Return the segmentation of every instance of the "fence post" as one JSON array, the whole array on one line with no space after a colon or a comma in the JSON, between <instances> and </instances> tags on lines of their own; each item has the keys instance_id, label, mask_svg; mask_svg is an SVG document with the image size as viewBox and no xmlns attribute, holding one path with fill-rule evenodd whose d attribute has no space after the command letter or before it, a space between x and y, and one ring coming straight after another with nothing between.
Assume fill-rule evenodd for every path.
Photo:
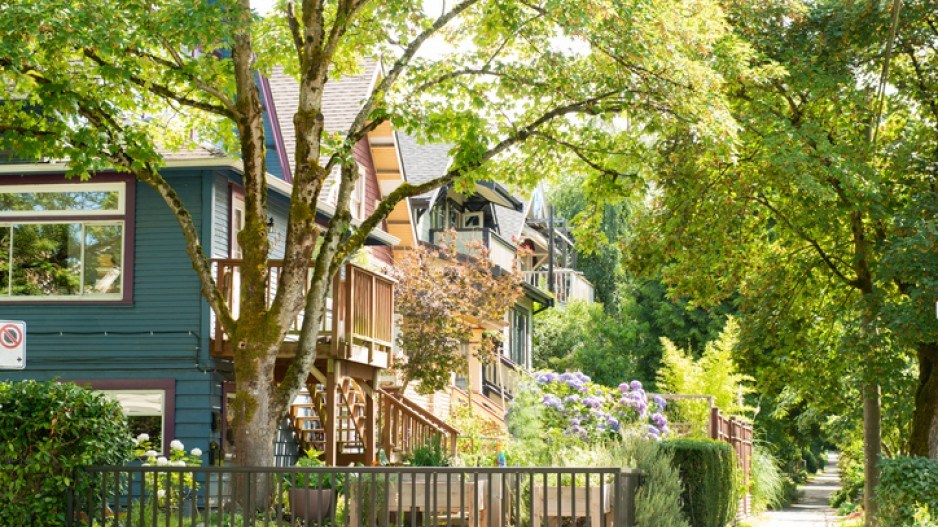
<instances>
[{"instance_id":1,"label":"fence post","mask_svg":"<svg viewBox=\"0 0 938 527\"><path fill-rule=\"evenodd\" d=\"M66 521L65 523L66 527L72 527L74 524L74 517L75 513L74 508L74 492L76 485L75 477L77 474L77 470L73 469L72 480L66 491Z\"/></svg>"},{"instance_id":2,"label":"fence post","mask_svg":"<svg viewBox=\"0 0 938 527\"><path fill-rule=\"evenodd\" d=\"M720 439L719 434L720 423L721 417L719 408L715 406L711 408L710 417L710 439Z\"/></svg>"},{"instance_id":3,"label":"fence post","mask_svg":"<svg viewBox=\"0 0 938 527\"><path fill-rule=\"evenodd\" d=\"M615 514L616 518L615 525L618 527L632 527L635 523L635 497L638 485L636 474L625 469L620 469L616 472L615 499Z\"/></svg>"}]
</instances>

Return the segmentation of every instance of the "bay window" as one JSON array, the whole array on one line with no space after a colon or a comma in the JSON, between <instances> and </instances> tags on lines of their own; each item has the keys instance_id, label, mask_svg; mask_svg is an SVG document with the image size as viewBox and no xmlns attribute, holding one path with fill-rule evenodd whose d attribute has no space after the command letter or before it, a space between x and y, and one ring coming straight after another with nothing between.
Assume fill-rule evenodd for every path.
<instances>
[{"instance_id":1,"label":"bay window","mask_svg":"<svg viewBox=\"0 0 938 527\"><path fill-rule=\"evenodd\" d=\"M133 286L128 280L128 184L125 180L96 183L0 185L0 301L33 300L125 300L125 291Z\"/></svg>"}]
</instances>

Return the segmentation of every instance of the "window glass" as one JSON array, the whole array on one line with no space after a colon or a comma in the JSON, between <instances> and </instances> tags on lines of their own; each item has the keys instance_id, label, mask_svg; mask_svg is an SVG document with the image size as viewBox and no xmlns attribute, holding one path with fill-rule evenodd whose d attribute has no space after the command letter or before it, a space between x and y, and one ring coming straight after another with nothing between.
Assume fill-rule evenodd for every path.
<instances>
[{"instance_id":1,"label":"window glass","mask_svg":"<svg viewBox=\"0 0 938 527\"><path fill-rule=\"evenodd\" d=\"M124 281L125 203L125 183L102 183L96 184L10 185L0 187L0 299L122 299Z\"/></svg>"},{"instance_id":2,"label":"window glass","mask_svg":"<svg viewBox=\"0 0 938 527\"><path fill-rule=\"evenodd\" d=\"M25 297L41 296L54 297L89 296L108 297L120 296L122 291L123 235L123 222L93 223L24 223L0 226L0 259L0 296Z\"/></svg>"},{"instance_id":3,"label":"window glass","mask_svg":"<svg viewBox=\"0 0 938 527\"><path fill-rule=\"evenodd\" d=\"M151 444L161 449L164 424L165 406L165 390L98 390L116 400L120 404L124 414L127 418L129 427L133 437L137 437L141 433L149 434Z\"/></svg>"},{"instance_id":4,"label":"window glass","mask_svg":"<svg viewBox=\"0 0 938 527\"><path fill-rule=\"evenodd\" d=\"M70 210L93 211L117 211L118 192L41 192L19 193L0 193L0 210L7 211L65 211Z\"/></svg>"},{"instance_id":5,"label":"window glass","mask_svg":"<svg viewBox=\"0 0 938 527\"><path fill-rule=\"evenodd\" d=\"M122 249L123 245L122 226L114 224L85 225L84 248L84 277L83 292L87 294L119 294L121 290Z\"/></svg>"},{"instance_id":6,"label":"window glass","mask_svg":"<svg viewBox=\"0 0 938 527\"><path fill-rule=\"evenodd\" d=\"M30 215L46 213L63 213L67 214L104 212L119 213L123 212L123 200L121 196L123 184L119 183L79 184L38 185L43 189L37 190L37 185L28 186L16 185L0 187L0 214Z\"/></svg>"},{"instance_id":7,"label":"window glass","mask_svg":"<svg viewBox=\"0 0 938 527\"><path fill-rule=\"evenodd\" d=\"M82 225L78 223L55 223L51 224L21 224L11 226L12 234L12 255L11 262L13 270L11 292L12 296L66 296L80 294L81 248Z\"/></svg>"}]
</instances>

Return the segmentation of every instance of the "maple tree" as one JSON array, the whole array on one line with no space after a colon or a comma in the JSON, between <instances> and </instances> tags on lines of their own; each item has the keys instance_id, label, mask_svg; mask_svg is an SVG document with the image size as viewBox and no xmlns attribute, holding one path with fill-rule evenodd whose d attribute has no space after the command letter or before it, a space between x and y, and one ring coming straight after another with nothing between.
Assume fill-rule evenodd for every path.
<instances>
[{"instance_id":1,"label":"maple tree","mask_svg":"<svg viewBox=\"0 0 938 527\"><path fill-rule=\"evenodd\" d=\"M272 437L316 359L316 342L332 277L400 201L448 184L465 191L480 177L526 183L586 166L589 151L614 143L640 144L643 136L692 123L702 140L717 141L734 133L719 87L723 81L713 64L733 60L736 49L719 2L708 0L646 2L610 0L461 0L431 14L416 0L285 0L269 17L253 14L248 0L217 0L213 2L126 0L116 2L45 0L0 4L0 79L10 96L0 102L0 144L23 158L68 159L70 175L85 177L107 169L128 172L157 191L178 220L204 296L233 345L235 382L234 427L239 464L261 466L273 463ZM218 288L192 215L161 171L164 150L191 146L206 140L241 160L245 201L244 229L237 236L243 252L239 316L234 317ZM359 174L351 150L372 130L386 122L423 140L452 143L452 164L444 175L420 184L405 183L392 191L360 225L352 226L349 202ZM282 266L275 297L268 303L269 253L264 114L256 80L279 64L298 79L298 104L293 114L296 139L291 197ZM322 110L325 83L355 72L365 57L381 60L383 75L345 133L325 134ZM283 338L300 311L306 312L296 348L282 383L275 383L274 368ZM316 223L316 206L328 177L337 171L336 212L324 227ZM619 127L623 117L642 127Z\"/></svg>"},{"instance_id":2,"label":"maple tree","mask_svg":"<svg viewBox=\"0 0 938 527\"><path fill-rule=\"evenodd\" d=\"M470 352L484 362L495 360L502 337L498 329L504 322L505 315L521 296L521 275L517 270L505 271L496 267L488 257L488 251L482 244L468 248L471 256L461 255L457 250L454 234L450 234L438 248L419 246L395 265L394 275L398 281L395 288L395 309L401 320L397 342L406 357L404 363L395 367L402 373L405 387L416 380L418 393L430 393L444 388L449 384L451 372L466 374ZM470 351L464 351L463 345L470 345Z\"/></svg>"}]
</instances>

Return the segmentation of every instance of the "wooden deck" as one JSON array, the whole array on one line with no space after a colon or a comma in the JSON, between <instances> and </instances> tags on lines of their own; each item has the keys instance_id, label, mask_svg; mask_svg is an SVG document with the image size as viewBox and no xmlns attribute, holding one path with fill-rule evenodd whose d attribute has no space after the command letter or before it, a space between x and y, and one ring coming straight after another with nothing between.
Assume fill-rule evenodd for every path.
<instances>
[{"instance_id":1,"label":"wooden deck","mask_svg":"<svg viewBox=\"0 0 938 527\"><path fill-rule=\"evenodd\" d=\"M389 368L392 364L392 347L394 284L392 279L353 264L346 264L336 276L327 303L327 311L320 326L317 347L317 356L321 359L339 359L376 368ZM240 260L219 259L213 261L216 282L235 318L240 314ZM221 358L233 358L232 344L216 319L213 325L211 352L213 356ZM295 350L305 314L301 312L293 322L280 349L279 358L291 359ZM269 265L269 278L266 287L268 305L272 302L276 294L282 267L282 261L270 260Z\"/></svg>"}]
</instances>

